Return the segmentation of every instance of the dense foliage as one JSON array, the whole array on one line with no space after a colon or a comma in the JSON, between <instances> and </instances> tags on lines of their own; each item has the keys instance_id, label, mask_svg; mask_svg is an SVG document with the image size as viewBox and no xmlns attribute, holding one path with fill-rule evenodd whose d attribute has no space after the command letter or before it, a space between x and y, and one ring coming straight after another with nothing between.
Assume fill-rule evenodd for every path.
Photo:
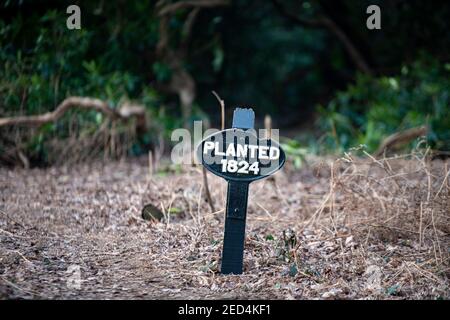
<instances>
[{"instance_id":1,"label":"dense foliage","mask_svg":"<svg viewBox=\"0 0 450 320\"><path fill-rule=\"evenodd\" d=\"M158 130L162 128L158 124L161 119L165 120L164 109L158 103L159 95L149 83L158 73L153 74L151 64L145 57L154 49L156 39L157 20L151 19L141 12L152 12L153 5L148 1L138 2L132 5L120 2L115 6L109 6L105 3L82 3L82 30L69 30L66 26L66 9L70 2L59 1L32 6L30 2L25 1L21 4L5 4L5 15L0 21L0 74L0 112L1 116L23 114L40 114L54 109L67 96L88 96L102 99L114 107L130 100L136 100L147 106L153 117ZM92 135L105 120L102 114L92 111L71 111L56 123L46 125L41 127L21 146L31 158L43 163L47 162L49 149L48 140L55 136L63 139L74 133L71 127L75 121L82 137ZM142 147L157 139L153 130L133 143L130 151L136 153L142 152ZM8 146L11 142L2 140L0 147ZM148 36L142 38L143 30L149 30Z\"/></svg>"},{"instance_id":2,"label":"dense foliage","mask_svg":"<svg viewBox=\"0 0 450 320\"><path fill-rule=\"evenodd\" d=\"M327 133L325 139L325 145L330 148L343 150L363 144L371 151L375 151L381 141L389 134L424 125L428 127L427 139L432 147L442 150L450 150L450 64L442 64L430 59L423 59L409 66L402 66L400 75L379 77L375 78L360 75L354 84L350 85L347 90L337 93L335 98L325 107L320 108L321 117L320 125Z\"/></svg>"},{"instance_id":3,"label":"dense foliage","mask_svg":"<svg viewBox=\"0 0 450 320\"><path fill-rule=\"evenodd\" d=\"M260 126L265 113L272 114L275 127L305 129L326 139L311 146L315 150L341 150L359 144L364 144L373 151L382 138L395 131L422 124L430 125L429 139L435 148L449 149L448 123L449 95L448 67L450 43L446 35L450 6L444 2L436 11L436 4L420 1L377 1L383 12L382 31L370 31L365 28L366 8L372 1L273 1L253 1L233 0L230 5L201 9L193 26L191 38L180 61L181 68L190 74L195 82L195 98L188 121L208 118L216 127L221 119L211 90L217 90L227 104L229 118L234 105L251 105L256 109ZM102 99L115 108L128 101L134 101L145 106L152 120L152 128L132 142L129 153L140 154L159 141L161 133L167 139L172 129L184 125L178 96L167 88L174 76L173 66L156 53L161 34L159 10L154 1L77 1L82 11L82 30L66 29L67 7L75 1L23 1L5 1L2 5L0 21L0 116L39 114L53 110L65 98L72 95L89 96ZM46 162L50 139L57 137L62 141L71 135L74 119L83 136L89 136L105 123L104 117L94 112L72 112L64 116L60 121L40 127L24 140L12 128L1 128L0 150L16 145L33 159ZM311 20L327 15L344 33L372 69L372 73L356 76L358 69L332 28L305 26L288 17L285 13ZM169 47L178 48L185 38L184 26L193 8L181 8L171 15L169 21ZM319 117L318 126L309 125L314 117ZM426 52L426 59L420 57L421 52ZM163 1L168 5L176 1Z\"/></svg>"}]
</instances>

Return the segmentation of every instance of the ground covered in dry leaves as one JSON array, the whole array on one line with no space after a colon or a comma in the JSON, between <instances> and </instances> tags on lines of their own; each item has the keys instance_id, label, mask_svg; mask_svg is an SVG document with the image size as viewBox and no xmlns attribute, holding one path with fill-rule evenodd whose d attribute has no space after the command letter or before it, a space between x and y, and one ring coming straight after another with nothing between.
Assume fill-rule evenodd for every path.
<instances>
[{"instance_id":1,"label":"ground covered in dry leaves","mask_svg":"<svg viewBox=\"0 0 450 320\"><path fill-rule=\"evenodd\" d=\"M275 299L449 299L450 201L449 160L430 160L418 153L403 157L394 157L380 160L355 158L350 155L339 159L312 159L300 170L294 170L289 164L272 178L252 183L250 191L243 276L223 276L219 273L223 231L226 182L209 174L209 183L217 212L212 212L203 195L202 175L199 167L185 167L150 176L145 159L41 169L0 169L0 298L65 298L108 299L125 298L170 299L174 298ZM141 219L141 209L147 202L160 207L166 216L161 222L151 222Z\"/></svg>"}]
</instances>

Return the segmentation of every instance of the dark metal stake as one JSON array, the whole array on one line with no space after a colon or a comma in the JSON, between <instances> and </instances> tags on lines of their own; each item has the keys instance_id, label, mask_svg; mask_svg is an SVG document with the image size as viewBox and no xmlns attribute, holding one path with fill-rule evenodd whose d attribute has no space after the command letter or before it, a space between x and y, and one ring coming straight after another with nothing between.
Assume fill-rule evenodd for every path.
<instances>
[{"instance_id":1,"label":"dark metal stake","mask_svg":"<svg viewBox=\"0 0 450 320\"><path fill-rule=\"evenodd\" d=\"M245 182L228 181L227 201L226 214L222 260L221 274L241 274L243 266L243 254L245 238L245 232L248 192L249 183Z\"/></svg>"},{"instance_id":2,"label":"dark metal stake","mask_svg":"<svg viewBox=\"0 0 450 320\"><path fill-rule=\"evenodd\" d=\"M224 240L222 256L222 261L221 274L241 274L243 270L243 254L245 238L245 231L246 219L248 196L249 182L233 181L228 181L227 200ZM255 116L252 109L246 109L236 108L233 114L233 118L232 127L242 129L253 129Z\"/></svg>"}]
</instances>

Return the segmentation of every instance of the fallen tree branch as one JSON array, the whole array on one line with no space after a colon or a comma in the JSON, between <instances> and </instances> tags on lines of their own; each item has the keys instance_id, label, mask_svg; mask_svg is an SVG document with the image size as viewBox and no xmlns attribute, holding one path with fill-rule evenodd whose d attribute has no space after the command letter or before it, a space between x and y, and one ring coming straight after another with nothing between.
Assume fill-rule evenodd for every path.
<instances>
[{"instance_id":1,"label":"fallen tree branch","mask_svg":"<svg viewBox=\"0 0 450 320\"><path fill-rule=\"evenodd\" d=\"M377 150L374 154L375 157L379 157L388 149L394 146L403 145L421 136L426 135L428 130L426 126L417 127L413 128L403 131L397 132L389 136L382 142Z\"/></svg>"},{"instance_id":2,"label":"fallen tree branch","mask_svg":"<svg viewBox=\"0 0 450 320\"><path fill-rule=\"evenodd\" d=\"M105 102L99 99L87 97L72 96L67 98L60 103L54 111L45 113L40 115L22 116L8 117L0 118L0 127L5 126L39 126L51 122L57 121L64 113L73 108L88 109L103 113L110 118L114 120L119 119L125 120L134 117L138 118L138 126L142 128L146 127L145 113L145 109L141 106L124 104L120 109L113 109Z\"/></svg>"}]
</instances>

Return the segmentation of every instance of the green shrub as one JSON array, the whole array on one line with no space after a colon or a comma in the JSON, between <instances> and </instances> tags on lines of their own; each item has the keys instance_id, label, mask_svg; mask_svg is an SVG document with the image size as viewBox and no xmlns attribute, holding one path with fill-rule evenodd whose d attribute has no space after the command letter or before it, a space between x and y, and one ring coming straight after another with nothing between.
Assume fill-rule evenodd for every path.
<instances>
[{"instance_id":1,"label":"green shrub","mask_svg":"<svg viewBox=\"0 0 450 320\"><path fill-rule=\"evenodd\" d=\"M136 35L137 30L151 30L146 45L151 48L156 42L154 35L157 31L150 27L155 24L154 20L150 21L146 15L141 15L141 10L150 11L151 5L148 1L145 8L140 8L138 4L127 7L130 15L136 15L136 19L122 25L119 30L116 21L105 20L95 14L96 5L84 5L83 28L75 31L66 29L66 4L62 3L57 9L46 9L26 15L20 12L7 19L0 18L0 116L34 115L52 111L68 96L89 96L107 101L113 108L128 100L136 101L146 107L160 130L166 130L165 117L156 111L161 107L160 96L152 87L146 77L152 75L152 61L147 68L143 68L144 60L135 58L140 55L143 40ZM105 119L103 115L93 111L78 111L68 111L58 122L44 125L33 131L21 130L21 148L32 161L40 163L47 163L50 139L59 138L64 145L64 139L74 134L70 128L75 122L81 136L92 135L101 125ZM158 140L149 133L134 143L129 151L134 154L145 152L146 146ZM11 146L10 138L18 136L11 128L0 128L0 151L3 152ZM105 6L105 10L115 10ZM131 58L129 53L136 53ZM113 15L106 12L102 15ZM158 69L156 64L153 69Z\"/></svg>"},{"instance_id":2,"label":"green shrub","mask_svg":"<svg viewBox=\"0 0 450 320\"><path fill-rule=\"evenodd\" d=\"M403 66L399 75L388 77L373 77L362 75L358 76L355 83L351 85L344 92L338 92L334 99L325 107L319 106L320 117L319 127L326 132L323 140L325 148L340 151L363 144L370 151L376 150L382 140L390 134L416 126L427 125L429 129L427 137L428 143L434 148L440 150L450 150L450 64L443 64L429 58L423 58L409 66Z\"/></svg>"}]
</instances>

